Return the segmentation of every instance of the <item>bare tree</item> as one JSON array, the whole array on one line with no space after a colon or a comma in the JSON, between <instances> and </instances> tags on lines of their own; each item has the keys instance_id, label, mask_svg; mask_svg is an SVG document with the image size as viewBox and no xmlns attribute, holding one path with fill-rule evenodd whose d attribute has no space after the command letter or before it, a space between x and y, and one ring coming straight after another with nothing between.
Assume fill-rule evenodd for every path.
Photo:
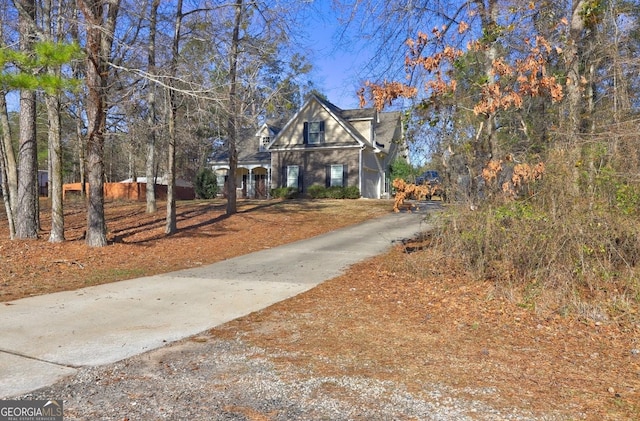
<instances>
[{"instance_id":1,"label":"bare tree","mask_svg":"<svg viewBox=\"0 0 640 421\"><path fill-rule=\"evenodd\" d=\"M2 183L0 187L2 190L6 213L9 226L10 237L12 240L15 236L15 223L14 210L16 209L17 187L17 170L15 158L11 141L11 129L9 124L6 98L4 92L0 92L0 123L2 138L0 141L0 176Z\"/></svg>"},{"instance_id":2,"label":"bare tree","mask_svg":"<svg viewBox=\"0 0 640 421\"><path fill-rule=\"evenodd\" d=\"M3 180L1 185L10 234L11 239L15 238L15 214L17 210L17 176L17 166L16 159L12 143L11 130L9 122L8 111L5 91L0 91L0 130L1 134L0 145L0 178ZM4 48L4 25L0 25L0 39Z\"/></svg>"},{"instance_id":3,"label":"bare tree","mask_svg":"<svg viewBox=\"0 0 640 421\"><path fill-rule=\"evenodd\" d=\"M490 81L494 78L494 70L493 65L498 56L498 49L495 41L498 37L498 16L499 12L497 0L476 0L475 3L479 10L482 31L489 36L487 38L488 42L483 55L483 66L486 79ZM475 148L477 164L476 173L478 176L482 169L490 159L498 156L495 136L496 134L496 112L488 112L483 115L482 127L484 131L483 135L477 138L477 143Z\"/></svg>"},{"instance_id":4,"label":"bare tree","mask_svg":"<svg viewBox=\"0 0 640 421\"><path fill-rule=\"evenodd\" d=\"M89 191L87 218L86 243L92 247L101 247L107 245L105 216L104 211L104 141L106 122L106 113L105 106L107 93L108 65L119 7L120 0L78 0L79 7L87 23L86 60L87 67L86 72L88 94L87 103L87 163Z\"/></svg>"},{"instance_id":5,"label":"bare tree","mask_svg":"<svg viewBox=\"0 0 640 421\"><path fill-rule=\"evenodd\" d=\"M80 194L83 199L86 195L85 145L85 138L83 132L85 128L83 119L81 115L83 106L82 93L76 93L74 97L72 107L75 111L74 119L75 123L76 156L80 186ZM79 43L80 38L79 29L79 12L77 2L74 1L70 12L71 20L69 27L69 31L72 42ZM73 76L76 80L82 78L82 67L79 62L72 62Z\"/></svg>"},{"instance_id":6,"label":"bare tree","mask_svg":"<svg viewBox=\"0 0 640 421\"><path fill-rule=\"evenodd\" d=\"M154 83L150 82L148 87L147 100L148 113L147 118L148 128L146 170L146 211L153 214L157 209L155 193L155 184L156 168L155 163L157 130L156 103L156 88ZM151 6L149 22L148 59L148 72L152 75L156 73L156 35L157 17L160 0L153 0Z\"/></svg>"},{"instance_id":7,"label":"bare tree","mask_svg":"<svg viewBox=\"0 0 640 421\"><path fill-rule=\"evenodd\" d=\"M177 95L175 90L171 89L168 94L169 103L168 108L168 133L169 139L168 154L167 177L167 211L165 229L165 234L172 234L177 231L176 210L175 185L176 180L175 167L177 134L176 136ZM176 11L174 26L174 33L171 53L170 76L171 84L175 83L177 75L177 67L179 52L180 36L183 16L182 9L183 0L177 0Z\"/></svg>"},{"instance_id":8,"label":"bare tree","mask_svg":"<svg viewBox=\"0 0 640 421\"><path fill-rule=\"evenodd\" d=\"M45 101L47 110L48 126L49 176L49 190L51 201L51 213L52 225L49 238L50 242L60 242L64 241L64 218L62 182L62 155L61 132L61 114L60 93L56 90L47 90L45 93ZM46 39L53 41L60 36L54 32L53 12L51 2L51 0L44 2L45 7L43 11L44 31ZM56 65L52 65L46 70L52 77L60 77L60 66ZM61 26L58 21L57 29L61 31Z\"/></svg>"},{"instance_id":9,"label":"bare tree","mask_svg":"<svg viewBox=\"0 0 640 421\"><path fill-rule=\"evenodd\" d=\"M566 85L568 106L568 122L567 133L574 135L579 133L581 125L582 93L582 82L580 47L582 43L583 32L585 28L585 22L583 16L583 10L586 0L573 0L572 2L569 26L569 35L565 55L565 59L567 74L567 81Z\"/></svg>"},{"instance_id":10,"label":"bare tree","mask_svg":"<svg viewBox=\"0 0 640 421\"><path fill-rule=\"evenodd\" d=\"M238 126L237 86L237 71L239 51L240 27L242 23L243 13L243 0L236 0L234 8L234 20L229 57L229 83L228 106L228 136L227 143L229 158L229 167L226 212L228 216L237 212L236 174L238 161L237 150Z\"/></svg>"},{"instance_id":11,"label":"bare tree","mask_svg":"<svg viewBox=\"0 0 640 421\"><path fill-rule=\"evenodd\" d=\"M37 238L39 226L38 203L37 154L36 127L36 92L28 89L22 89L20 93L20 118L18 164L18 183L16 217L16 239ZM33 25L36 15L36 6L34 0L24 0L14 2L21 11L19 15L20 39L20 49L24 52L32 52L36 34Z\"/></svg>"}]
</instances>

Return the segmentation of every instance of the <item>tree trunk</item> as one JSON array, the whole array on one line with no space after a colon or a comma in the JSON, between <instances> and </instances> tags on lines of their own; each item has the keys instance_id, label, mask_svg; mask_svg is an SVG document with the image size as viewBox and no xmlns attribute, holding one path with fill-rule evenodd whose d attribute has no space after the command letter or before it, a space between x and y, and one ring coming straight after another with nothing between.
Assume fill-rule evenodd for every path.
<instances>
[{"instance_id":1,"label":"tree trunk","mask_svg":"<svg viewBox=\"0 0 640 421\"><path fill-rule=\"evenodd\" d=\"M229 59L230 70L229 75L229 105L228 128L228 137L227 144L229 156L229 167L226 215L236 214L237 210L236 178L237 166L237 138L238 134L237 123L238 115L237 96L237 69L239 53L240 28L242 21L243 0L236 0L234 22Z\"/></svg>"},{"instance_id":2,"label":"tree trunk","mask_svg":"<svg viewBox=\"0 0 640 421\"><path fill-rule=\"evenodd\" d=\"M156 83L150 82L148 88L149 90L147 98L148 108L148 115L147 119L149 134L148 132L147 145L146 176L146 209L147 213L156 213L157 207L155 193L155 163L156 123ZM151 75L155 76L156 69L155 64L155 45L156 33L157 11L161 0L153 0L151 7L150 16L148 55L148 71Z\"/></svg>"},{"instance_id":3,"label":"tree trunk","mask_svg":"<svg viewBox=\"0 0 640 421\"><path fill-rule=\"evenodd\" d=\"M15 239L15 215L17 207L17 169L16 160L11 139L11 129L9 123L5 92L0 92L0 130L2 133L2 138L0 141L0 167L2 171L0 175L2 178L2 186L3 195L11 239Z\"/></svg>"},{"instance_id":4,"label":"tree trunk","mask_svg":"<svg viewBox=\"0 0 640 421\"><path fill-rule=\"evenodd\" d=\"M499 27L498 22L499 12L497 0L488 0L486 5L481 14L482 25L485 33L488 34L490 39L484 54L484 70L487 80L491 81L494 79L493 64L498 55L496 40L492 39L499 36ZM496 126L496 113L490 113L485 120L484 129L483 141L480 147L482 163L483 167L491 159L497 157Z\"/></svg>"},{"instance_id":5,"label":"tree trunk","mask_svg":"<svg viewBox=\"0 0 640 421\"><path fill-rule=\"evenodd\" d=\"M624 74L624 65L620 50L621 41L620 40L620 30L617 20L619 13L615 4L610 4L609 19L610 23L613 27L613 40L612 45L613 51L612 55L613 59L612 67L613 75L613 114L615 122L620 122L624 116L628 114L631 109L631 101L629 93L629 87L630 81L628 81Z\"/></svg>"},{"instance_id":6,"label":"tree trunk","mask_svg":"<svg viewBox=\"0 0 640 421\"><path fill-rule=\"evenodd\" d=\"M0 177L2 180L0 187L2 189L4 205L8 223L10 240L15 238L15 228L17 205L17 166L15 154L12 142L12 131L10 126L6 98L6 90L0 90ZM5 39L4 28L0 24L0 47L6 46Z\"/></svg>"},{"instance_id":7,"label":"tree trunk","mask_svg":"<svg viewBox=\"0 0 640 421\"><path fill-rule=\"evenodd\" d=\"M83 200L86 196L85 163L85 145L83 132L84 128L83 119L80 117L82 104L81 94L78 93L74 100L74 104L77 114L75 119L76 125L76 142L78 165L78 169L80 185L80 193ZM72 18L69 29L72 40L80 44L78 25L79 17L79 12L76 1L74 4L72 11ZM73 76L76 79L80 79L83 77L82 72L82 66L76 62L72 64Z\"/></svg>"},{"instance_id":8,"label":"tree trunk","mask_svg":"<svg viewBox=\"0 0 640 421\"><path fill-rule=\"evenodd\" d=\"M89 190L87 217L86 243L92 247L101 247L107 245L104 209L103 171L104 173L103 157L105 120L104 115L104 93L105 83L103 75L104 70L103 57L101 49L102 28L101 21L103 13L103 6L101 1L81 1L83 12L88 23L87 30L87 60L86 77L88 92L86 109L88 122L87 133L87 166Z\"/></svg>"},{"instance_id":9,"label":"tree trunk","mask_svg":"<svg viewBox=\"0 0 640 421\"><path fill-rule=\"evenodd\" d=\"M473 199L483 196L486 192L482 191L482 186L477 183L482 171L491 159L495 158L498 154L498 147L496 137L496 112L490 111L483 117L474 146L474 162L471 169L472 187L472 194L476 196ZM489 84L494 80L493 68L493 64L498 55L496 44L497 39L500 35L500 28L498 24L499 13L497 0L487 0L485 5L485 0L477 0L476 3L478 7L483 31L487 45L484 51L483 63L482 64L484 73Z\"/></svg>"},{"instance_id":10,"label":"tree trunk","mask_svg":"<svg viewBox=\"0 0 640 421\"><path fill-rule=\"evenodd\" d=\"M36 95L34 91L22 90L20 94L20 120L18 162L18 189L16 215L16 239L38 238L38 210L37 203L38 199L36 124ZM32 24L35 20L35 0L20 1L20 6L24 11L26 16L21 13L19 17L20 35L20 47L23 52L30 52L35 38Z\"/></svg>"},{"instance_id":11,"label":"tree trunk","mask_svg":"<svg viewBox=\"0 0 640 421\"><path fill-rule=\"evenodd\" d=\"M20 118L18 165L18 199L16 217L16 239L38 238L38 222L37 207L38 193L37 167L36 122L36 107L35 92L25 90L20 93Z\"/></svg>"},{"instance_id":12,"label":"tree trunk","mask_svg":"<svg viewBox=\"0 0 640 421\"><path fill-rule=\"evenodd\" d=\"M64 215L62 189L62 155L61 132L60 98L58 93L46 93L45 100L47 112L48 126L48 150L49 154L48 165L48 194L51 200L51 212L52 224L49 238L49 242L55 243L64 241ZM59 34L54 34L53 15L51 0L44 2L43 17L45 30L50 41L54 41L59 39ZM60 77L60 67L53 66L47 69L48 74L53 78Z\"/></svg>"},{"instance_id":13,"label":"tree trunk","mask_svg":"<svg viewBox=\"0 0 640 421\"><path fill-rule=\"evenodd\" d=\"M60 103L57 95L46 95L46 102L48 117L48 121L50 162L49 185L51 201L51 212L52 224L49 241L54 243L64 241L64 217L62 187L62 154L60 116Z\"/></svg>"},{"instance_id":14,"label":"tree trunk","mask_svg":"<svg viewBox=\"0 0 640 421\"><path fill-rule=\"evenodd\" d=\"M86 198L86 155L85 157L86 150L85 139L83 133L83 129L84 127L81 118L76 118L76 139L77 151L79 179L80 183L80 193L82 198Z\"/></svg>"},{"instance_id":15,"label":"tree trunk","mask_svg":"<svg viewBox=\"0 0 640 421\"><path fill-rule=\"evenodd\" d=\"M582 83L580 45L585 25L582 13L586 0L573 0L572 9L572 13L569 30L569 37L565 54L565 59L567 75L566 90L566 94L568 110L567 126L566 131L572 144L575 143L581 127L581 117L583 105L582 100Z\"/></svg>"},{"instance_id":16,"label":"tree trunk","mask_svg":"<svg viewBox=\"0 0 640 421\"><path fill-rule=\"evenodd\" d=\"M86 61L86 81L88 93L87 102L87 164L89 191L87 217L86 244L92 247L101 247L107 245L105 216L104 211L104 139L106 123L106 105L108 68L107 64L111 49L113 33L119 6L119 0L79 0L78 4L87 22ZM104 15L105 4L109 5L106 21Z\"/></svg>"},{"instance_id":17,"label":"tree trunk","mask_svg":"<svg viewBox=\"0 0 640 421\"><path fill-rule=\"evenodd\" d=\"M168 134L169 138L168 151L167 186L167 211L165 233L170 235L177 232L176 209L176 203L174 187L175 185L175 167L176 145L176 136L175 129L176 111L174 103L175 99L170 99L168 126ZM173 92L169 93L170 98L174 96Z\"/></svg>"},{"instance_id":18,"label":"tree trunk","mask_svg":"<svg viewBox=\"0 0 640 421\"><path fill-rule=\"evenodd\" d=\"M176 118L177 108L175 91L172 88L168 94L169 101L168 114L168 132L169 137L168 158L167 183L167 213L166 218L165 233L170 235L177 231L175 189L175 166L176 144ZM177 66L182 18L182 0L178 0L177 3L173 42L172 47L171 70L170 79L172 84L177 75Z\"/></svg>"}]
</instances>

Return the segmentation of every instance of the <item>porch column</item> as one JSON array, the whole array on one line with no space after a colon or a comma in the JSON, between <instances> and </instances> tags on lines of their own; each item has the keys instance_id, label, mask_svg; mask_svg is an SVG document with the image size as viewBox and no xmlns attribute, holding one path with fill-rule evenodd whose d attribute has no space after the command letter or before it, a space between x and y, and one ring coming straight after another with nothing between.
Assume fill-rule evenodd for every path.
<instances>
[{"instance_id":1,"label":"porch column","mask_svg":"<svg viewBox=\"0 0 640 421\"><path fill-rule=\"evenodd\" d=\"M252 170L252 168L248 168L248 179L247 181L248 185L247 192L248 198L255 198L255 183L252 176L253 175Z\"/></svg>"},{"instance_id":2,"label":"porch column","mask_svg":"<svg viewBox=\"0 0 640 421\"><path fill-rule=\"evenodd\" d=\"M266 195L267 199L271 199L270 193L272 182L271 178L272 174L272 170L270 166L267 169L266 191Z\"/></svg>"}]
</instances>

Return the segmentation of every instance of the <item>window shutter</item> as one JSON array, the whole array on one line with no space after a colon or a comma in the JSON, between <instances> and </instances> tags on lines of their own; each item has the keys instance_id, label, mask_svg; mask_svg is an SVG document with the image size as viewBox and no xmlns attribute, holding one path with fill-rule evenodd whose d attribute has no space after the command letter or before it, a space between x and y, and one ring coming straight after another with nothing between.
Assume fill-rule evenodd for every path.
<instances>
[{"instance_id":1,"label":"window shutter","mask_svg":"<svg viewBox=\"0 0 640 421\"><path fill-rule=\"evenodd\" d=\"M298 172L298 192L302 192L304 190L303 185L303 174L302 167L299 167Z\"/></svg>"},{"instance_id":2,"label":"window shutter","mask_svg":"<svg viewBox=\"0 0 640 421\"><path fill-rule=\"evenodd\" d=\"M345 163L343 166L343 184L342 182L343 187L347 187L348 175L347 165Z\"/></svg>"},{"instance_id":3,"label":"window shutter","mask_svg":"<svg viewBox=\"0 0 640 421\"><path fill-rule=\"evenodd\" d=\"M324 143L325 141L325 123L324 121L320 121L320 128L319 141L320 143Z\"/></svg>"},{"instance_id":4,"label":"window shutter","mask_svg":"<svg viewBox=\"0 0 640 421\"><path fill-rule=\"evenodd\" d=\"M304 122L303 137L303 142L304 144L308 144L309 124L308 122Z\"/></svg>"},{"instance_id":5,"label":"window shutter","mask_svg":"<svg viewBox=\"0 0 640 421\"><path fill-rule=\"evenodd\" d=\"M288 172L287 166L283 166L282 169L281 174L281 178L280 187L286 187L287 185L287 170Z\"/></svg>"},{"instance_id":6,"label":"window shutter","mask_svg":"<svg viewBox=\"0 0 640 421\"><path fill-rule=\"evenodd\" d=\"M328 165L324 168L326 169L325 178L325 187L327 187L327 188L331 186L331 165Z\"/></svg>"}]
</instances>

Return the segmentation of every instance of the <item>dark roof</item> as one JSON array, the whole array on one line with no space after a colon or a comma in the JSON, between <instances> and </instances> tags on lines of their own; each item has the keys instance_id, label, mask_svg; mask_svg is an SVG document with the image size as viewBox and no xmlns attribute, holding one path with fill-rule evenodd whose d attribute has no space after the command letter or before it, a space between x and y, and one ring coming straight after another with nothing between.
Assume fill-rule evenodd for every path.
<instances>
[{"instance_id":1,"label":"dark roof","mask_svg":"<svg viewBox=\"0 0 640 421\"><path fill-rule=\"evenodd\" d=\"M398 119L401 117L401 112L383 112L379 114L379 123L376 124L375 131L376 136L375 141L377 147L388 150L394 141L400 141L400 139L395 139L394 136L396 133Z\"/></svg>"},{"instance_id":2,"label":"dark roof","mask_svg":"<svg viewBox=\"0 0 640 421\"><path fill-rule=\"evenodd\" d=\"M239 142L237 146L238 158L238 162L253 162L270 161L270 152L261 152L257 151L257 147L253 145L249 148L244 148L240 142ZM217 152L214 152L211 157L209 163L229 163L229 155L228 150L225 148Z\"/></svg>"},{"instance_id":3,"label":"dark roof","mask_svg":"<svg viewBox=\"0 0 640 421\"><path fill-rule=\"evenodd\" d=\"M323 104L333 113L337 116L345 120L366 119L373 119L375 116L375 109L371 108L353 109L344 110L332 103L327 100L320 97L316 95L315 97L319 102Z\"/></svg>"},{"instance_id":4,"label":"dark roof","mask_svg":"<svg viewBox=\"0 0 640 421\"><path fill-rule=\"evenodd\" d=\"M352 109L344 110L327 100L316 95L308 98L307 103L314 99L318 102L337 118L344 127L356 138L361 142L373 147L388 151L394 141L401 139L394 139L397 126L397 122L401 115L401 112L377 112L374 108ZM257 162L270 161L270 152L258 152L259 143L255 131L245 130L241 140L237 142L238 162ZM373 120L376 137L372 145L351 123L357 120ZM283 125L278 121L269 121L265 123L275 139L280 132L296 118L298 114ZM210 163L228 163L228 152L225 148L212 155Z\"/></svg>"},{"instance_id":5,"label":"dark roof","mask_svg":"<svg viewBox=\"0 0 640 421\"><path fill-rule=\"evenodd\" d=\"M248 129L243 131L240 138L237 142L236 147L239 162L253 162L268 161L270 160L270 156L269 152L261 152L257 150L259 146L254 129ZM225 146L214 152L211 156L209 162L212 163L228 163L229 159L229 154L225 141Z\"/></svg>"}]
</instances>

